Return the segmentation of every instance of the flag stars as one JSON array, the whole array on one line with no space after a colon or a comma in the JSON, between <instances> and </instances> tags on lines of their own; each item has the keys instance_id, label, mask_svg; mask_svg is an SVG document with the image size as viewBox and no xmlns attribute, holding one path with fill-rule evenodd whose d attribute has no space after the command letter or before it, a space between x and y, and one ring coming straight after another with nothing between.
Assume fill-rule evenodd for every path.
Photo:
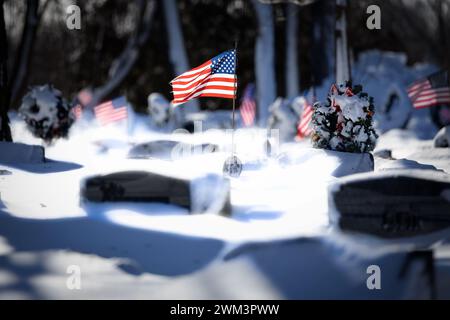
<instances>
[{"instance_id":1,"label":"flag stars","mask_svg":"<svg viewBox=\"0 0 450 320\"><path fill-rule=\"evenodd\" d=\"M212 67L212 74L217 73L219 73L234 74L235 70L234 62L235 60L235 52L233 51L229 51L231 52L228 52L222 56L218 57L217 59L213 59L211 69Z\"/></svg>"}]
</instances>

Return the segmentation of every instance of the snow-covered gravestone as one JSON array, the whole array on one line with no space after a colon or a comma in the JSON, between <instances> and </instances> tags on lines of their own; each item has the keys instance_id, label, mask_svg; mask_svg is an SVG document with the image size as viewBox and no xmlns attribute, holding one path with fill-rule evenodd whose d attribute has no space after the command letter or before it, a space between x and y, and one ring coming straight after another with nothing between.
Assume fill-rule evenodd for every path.
<instances>
[{"instance_id":1,"label":"snow-covered gravestone","mask_svg":"<svg viewBox=\"0 0 450 320\"><path fill-rule=\"evenodd\" d=\"M407 87L415 79L420 77L424 74L428 73L429 66L421 65L422 70L420 74L416 74L416 69L407 66L407 57L404 53L385 52L374 50L370 50L360 54L353 67L353 75L354 83L364 83L364 88L366 92L370 92L376 102L377 108L374 118L374 126L378 133L383 133L396 128L405 128L409 123L410 117L417 112L411 107L411 101L408 95ZM421 117L419 126L426 125Z\"/></svg>"},{"instance_id":2,"label":"snow-covered gravestone","mask_svg":"<svg viewBox=\"0 0 450 320\"><path fill-rule=\"evenodd\" d=\"M339 227L344 230L363 232L385 237L401 237L425 234L450 227L450 176L445 173L431 170L415 169L401 169L353 175L339 180L329 186L329 216L331 224Z\"/></svg>"},{"instance_id":3,"label":"snow-covered gravestone","mask_svg":"<svg viewBox=\"0 0 450 320\"><path fill-rule=\"evenodd\" d=\"M68 136L69 130L75 119L74 114L70 110L70 106L62 96L61 92L50 85L33 86L28 93L23 97L19 112L27 124L27 127L33 135L42 139L49 144L55 139Z\"/></svg>"},{"instance_id":4,"label":"snow-covered gravestone","mask_svg":"<svg viewBox=\"0 0 450 320\"><path fill-rule=\"evenodd\" d=\"M150 115L150 119L153 124L158 127L162 127L168 124L170 120L171 116L171 110L169 101L160 93L151 93L148 97L148 114Z\"/></svg>"},{"instance_id":5,"label":"snow-covered gravestone","mask_svg":"<svg viewBox=\"0 0 450 320\"><path fill-rule=\"evenodd\" d=\"M45 161L45 150L42 146L34 145L29 145L20 143L4 142L0 142L0 164L32 164L41 163Z\"/></svg>"},{"instance_id":6,"label":"snow-covered gravestone","mask_svg":"<svg viewBox=\"0 0 450 320\"><path fill-rule=\"evenodd\" d=\"M447 127L444 127L438 132L434 138L433 143L434 143L434 147L439 148L450 148L450 126L445 126Z\"/></svg>"},{"instance_id":7,"label":"snow-covered gravestone","mask_svg":"<svg viewBox=\"0 0 450 320\"><path fill-rule=\"evenodd\" d=\"M333 85L325 102L317 102L314 106L314 112L312 117L313 131L312 139L314 147L344 152L359 153L371 152L375 146L377 135L373 127L373 119L374 111L373 98L362 91L362 86L356 86L352 87L350 83L338 87Z\"/></svg>"},{"instance_id":8,"label":"snow-covered gravestone","mask_svg":"<svg viewBox=\"0 0 450 320\"><path fill-rule=\"evenodd\" d=\"M281 142L293 141L297 133L297 124L303 109L303 105L300 100L296 98L292 103L287 103L289 102L285 100L279 96L272 104L269 108L270 115L268 121L268 129L275 129L279 130L279 138Z\"/></svg>"},{"instance_id":9,"label":"snow-covered gravestone","mask_svg":"<svg viewBox=\"0 0 450 320\"><path fill-rule=\"evenodd\" d=\"M134 171L121 171L97 175L85 179L81 182L80 195L82 204L89 206L89 203L114 202L138 202L172 204L189 210L191 214L210 213L226 215L231 214L230 191L230 185L228 179L216 174L198 174L185 171L181 174L174 169L169 171L155 167L153 171L138 170Z\"/></svg>"}]
</instances>

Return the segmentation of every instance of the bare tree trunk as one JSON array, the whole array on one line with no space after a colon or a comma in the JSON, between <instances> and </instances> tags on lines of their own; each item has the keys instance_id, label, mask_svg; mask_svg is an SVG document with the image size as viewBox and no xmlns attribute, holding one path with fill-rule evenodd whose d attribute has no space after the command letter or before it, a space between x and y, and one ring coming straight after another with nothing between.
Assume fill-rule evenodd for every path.
<instances>
[{"instance_id":1,"label":"bare tree trunk","mask_svg":"<svg viewBox=\"0 0 450 320\"><path fill-rule=\"evenodd\" d=\"M325 51L326 61L326 76L324 77L334 78L335 64L335 31L334 33L336 15L335 17L335 2L322 1L322 6L326 13L323 17L323 37Z\"/></svg>"},{"instance_id":2,"label":"bare tree trunk","mask_svg":"<svg viewBox=\"0 0 450 320\"><path fill-rule=\"evenodd\" d=\"M269 115L269 107L276 97L276 84L274 58L275 54L274 49L275 44L274 35L273 17L272 12L272 6L268 4L264 4L257 0L253 0L253 5L258 19L259 31L258 37L256 42L255 59L257 92L259 120L259 124L265 128Z\"/></svg>"},{"instance_id":3,"label":"bare tree trunk","mask_svg":"<svg viewBox=\"0 0 450 320\"><path fill-rule=\"evenodd\" d=\"M130 36L127 45L118 58L113 62L109 71L109 78L105 84L93 90L93 97L88 107L92 107L96 105L100 102L121 84L125 79L138 59L141 48L145 45L149 37L151 25L155 9L155 0L138 0L140 16L137 22L134 34Z\"/></svg>"},{"instance_id":4,"label":"bare tree trunk","mask_svg":"<svg viewBox=\"0 0 450 320\"><path fill-rule=\"evenodd\" d=\"M312 86L318 87L323 85L328 86L335 82L335 60L336 56L335 43L335 31L336 27L335 16L335 4L333 1L325 0L321 0L315 2L312 6L312 45L308 49L310 53L311 62L314 67L311 74L311 78Z\"/></svg>"},{"instance_id":5,"label":"bare tree trunk","mask_svg":"<svg viewBox=\"0 0 450 320\"><path fill-rule=\"evenodd\" d=\"M444 68L447 72L448 76L447 77L450 86L450 63L448 55L449 45L447 30L445 22L444 12L446 12L444 6L446 5L443 1L435 0L433 4L434 4L435 12L438 18L438 22L439 34L438 40L443 47L443 51L441 48L439 56L442 62Z\"/></svg>"},{"instance_id":6,"label":"bare tree trunk","mask_svg":"<svg viewBox=\"0 0 450 320\"><path fill-rule=\"evenodd\" d=\"M299 79L298 60L297 49L298 43L297 39L298 13L299 7L291 3L287 4L287 15L286 38L286 43L287 47L286 54L285 70L286 80L286 94L288 98L293 98L297 96L299 92Z\"/></svg>"},{"instance_id":7,"label":"bare tree trunk","mask_svg":"<svg viewBox=\"0 0 450 320\"><path fill-rule=\"evenodd\" d=\"M11 142L12 138L10 129L9 124L8 111L10 103L10 92L8 84L7 62L8 56L8 45L7 41L6 28L4 16L4 0L0 0L0 141L7 141Z\"/></svg>"},{"instance_id":8,"label":"bare tree trunk","mask_svg":"<svg viewBox=\"0 0 450 320\"><path fill-rule=\"evenodd\" d=\"M27 0L27 6L24 24L21 39L13 67L10 81L11 93L11 102L13 106L17 101L20 93L23 89L28 72L32 53L35 41L37 30L41 15L45 9L50 0L47 0L42 9L41 13L39 13L39 0Z\"/></svg>"},{"instance_id":9,"label":"bare tree trunk","mask_svg":"<svg viewBox=\"0 0 450 320\"><path fill-rule=\"evenodd\" d=\"M175 0L163 0L165 18L166 28L168 34L169 46L169 54L172 65L176 75L178 75L189 70L189 65L182 32L179 19L178 11ZM182 109L183 111L188 113L193 112L197 112L199 109L198 101L194 100L190 100Z\"/></svg>"},{"instance_id":10,"label":"bare tree trunk","mask_svg":"<svg viewBox=\"0 0 450 320\"><path fill-rule=\"evenodd\" d=\"M337 84L345 84L346 81L351 80L350 62L349 57L347 38L346 16L347 0L337 0L336 3L336 44L336 66L335 64L336 72L336 80Z\"/></svg>"}]
</instances>

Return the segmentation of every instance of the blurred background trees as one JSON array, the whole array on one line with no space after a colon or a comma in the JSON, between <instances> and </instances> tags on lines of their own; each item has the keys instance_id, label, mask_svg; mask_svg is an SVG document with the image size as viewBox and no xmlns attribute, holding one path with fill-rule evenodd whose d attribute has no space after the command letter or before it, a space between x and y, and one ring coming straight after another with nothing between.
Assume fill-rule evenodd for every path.
<instances>
[{"instance_id":1,"label":"blurred background trees","mask_svg":"<svg viewBox=\"0 0 450 320\"><path fill-rule=\"evenodd\" d=\"M169 82L186 64L191 68L234 46L234 39L239 39L239 59L238 63L239 95L247 83L256 82L256 72L264 72L259 82L270 87L265 93L269 101L276 96L290 96L319 83L328 75L334 73L334 0L300 1L238 0L221 1L209 0L175 0L171 6L161 0L148 1L104 0L81 1L23 0L4 0L4 9L8 46L12 108L17 108L24 93L29 85L51 83L72 100L82 88L107 89L101 92L100 100L125 94L139 112L145 110L148 93L159 92L171 99ZM349 0L347 16L349 44L353 59L357 59L360 52L370 49L378 49L402 52L407 54L409 64L427 60L449 69L450 0ZM69 30L66 26L66 7L76 3L81 9L82 30ZM367 8L371 3L380 6L382 15L382 30L366 29ZM229 101L221 99L203 99L199 102L202 109L232 108ZM173 38L174 33L173 22L168 24L166 19L178 19L182 40ZM184 43L185 58L181 58L177 44ZM164 14L169 7L176 7L176 15ZM175 44L175 53L170 51ZM118 82L111 86L112 79ZM258 42L262 47L258 53Z\"/></svg>"},{"instance_id":2,"label":"blurred background trees","mask_svg":"<svg viewBox=\"0 0 450 320\"><path fill-rule=\"evenodd\" d=\"M10 92L8 84L8 45L4 15L3 0L0 0L0 141L10 141L12 140L10 128L9 126L8 111L10 103Z\"/></svg>"}]
</instances>

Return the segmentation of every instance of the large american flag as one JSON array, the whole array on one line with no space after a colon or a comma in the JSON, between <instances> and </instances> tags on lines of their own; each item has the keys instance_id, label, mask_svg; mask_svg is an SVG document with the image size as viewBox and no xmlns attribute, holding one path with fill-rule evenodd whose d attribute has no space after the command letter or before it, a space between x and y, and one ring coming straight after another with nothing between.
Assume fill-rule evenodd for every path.
<instances>
[{"instance_id":1,"label":"large american flag","mask_svg":"<svg viewBox=\"0 0 450 320\"><path fill-rule=\"evenodd\" d=\"M235 98L237 82L235 72L236 53L235 50L229 50L217 56L197 67L180 75L171 81L174 99L171 103L175 106L182 104L194 98L203 97L208 97Z\"/></svg>"},{"instance_id":2,"label":"large american flag","mask_svg":"<svg viewBox=\"0 0 450 320\"><path fill-rule=\"evenodd\" d=\"M253 125L255 120L256 112L255 90L255 86L253 84L249 84L246 88L244 94L244 96L241 103L240 110L241 118L244 125L248 127Z\"/></svg>"},{"instance_id":3,"label":"large american flag","mask_svg":"<svg viewBox=\"0 0 450 320\"><path fill-rule=\"evenodd\" d=\"M413 84L408 87L408 95L415 109L416 108L424 108L444 104L450 104L450 91L448 79L448 73L445 71L441 71L427 77L426 79L414 82Z\"/></svg>"},{"instance_id":4,"label":"large american flag","mask_svg":"<svg viewBox=\"0 0 450 320\"><path fill-rule=\"evenodd\" d=\"M118 121L128 118L128 105L127 101L125 97L121 97L105 102L98 105L94 107L94 112L96 118L102 126Z\"/></svg>"},{"instance_id":5,"label":"large american flag","mask_svg":"<svg viewBox=\"0 0 450 320\"><path fill-rule=\"evenodd\" d=\"M314 110L311 104L310 105L305 97L304 100L303 109L300 120L297 127L297 138L302 139L310 135L313 131L311 123L312 119L313 112Z\"/></svg>"}]
</instances>

